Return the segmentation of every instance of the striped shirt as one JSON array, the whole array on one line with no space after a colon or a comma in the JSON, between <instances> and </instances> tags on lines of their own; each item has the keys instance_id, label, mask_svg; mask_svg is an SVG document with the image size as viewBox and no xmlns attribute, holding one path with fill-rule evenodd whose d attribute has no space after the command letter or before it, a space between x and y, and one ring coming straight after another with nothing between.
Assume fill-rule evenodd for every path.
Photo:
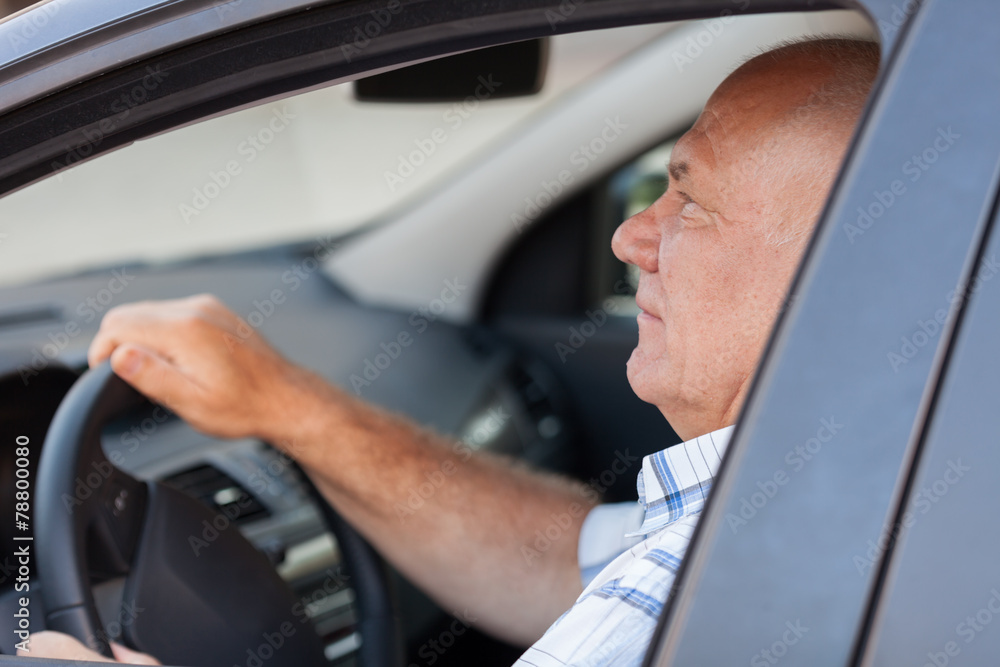
<instances>
[{"instance_id":1,"label":"striped shirt","mask_svg":"<svg viewBox=\"0 0 1000 667\"><path fill-rule=\"evenodd\" d=\"M734 427L730 426L663 450L644 458L637 482L639 502L598 506L586 517L581 533L579 554L585 589L574 605L551 626L544 636L523 654L514 667L574 667L640 666L671 588Z\"/></svg>"}]
</instances>

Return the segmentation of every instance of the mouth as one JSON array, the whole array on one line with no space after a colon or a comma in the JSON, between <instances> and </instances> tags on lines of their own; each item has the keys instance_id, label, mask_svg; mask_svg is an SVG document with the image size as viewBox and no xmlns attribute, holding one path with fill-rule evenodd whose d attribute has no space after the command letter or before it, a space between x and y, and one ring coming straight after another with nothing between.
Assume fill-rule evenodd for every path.
<instances>
[{"instance_id":1,"label":"mouth","mask_svg":"<svg viewBox=\"0 0 1000 667\"><path fill-rule=\"evenodd\" d=\"M639 320L660 321L660 317L653 312L645 305L637 300L637 305L641 311L638 317Z\"/></svg>"},{"instance_id":2,"label":"mouth","mask_svg":"<svg viewBox=\"0 0 1000 667\"><path fill-rule=\"evenodd\" d=\"M661 321L661 317L653 306L657 300L651 297L656 295L655 287L651 289L645 276L640 276L640 278L636 293L636 304L641 311L638 317L638 321Z\"/></svg>"}]
</instances>

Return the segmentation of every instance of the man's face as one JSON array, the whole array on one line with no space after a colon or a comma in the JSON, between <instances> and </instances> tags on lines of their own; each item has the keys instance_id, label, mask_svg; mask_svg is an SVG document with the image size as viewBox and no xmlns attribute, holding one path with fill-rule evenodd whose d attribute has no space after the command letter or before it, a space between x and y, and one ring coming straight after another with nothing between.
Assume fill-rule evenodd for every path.
<instances>
[{"instance_id":1,"label":"man's face","mask_svg":"<svg viewBox=\"0 0 1000 667\"><path fill-rule=\"evenodd\" d=\"M816 73L794 66L775 76L776 65L742 68L714 93L695 125L676 143L669 165L669 189L651 207L622 223L611 243L617 257L640 268L637 302L643 312L639 316L639 342L628 363L628 379L639 397L658 406L680 436L687 439L735 422L744 395L801 253L805 238L780 244L767 240L768 229L778 234L812 222L823 201L841 153L830 151L831 165L810 179L776 179L772 170L776 160L795 164L806 145L797 137L776 134L773 128L816 87ZM807 147L820 152L845 137L822 137Z\"/></svg>"}]
</instances>

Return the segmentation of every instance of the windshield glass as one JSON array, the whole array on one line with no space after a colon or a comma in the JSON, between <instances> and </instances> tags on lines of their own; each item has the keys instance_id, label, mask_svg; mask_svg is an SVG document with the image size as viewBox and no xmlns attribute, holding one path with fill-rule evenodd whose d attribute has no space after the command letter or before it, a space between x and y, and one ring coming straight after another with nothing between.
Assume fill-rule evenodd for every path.
<instances>
[{"instance_id":1,"label":"windshield glass","mask_svg":"<svg viewBox=\"0 0 1000 667\"><path fill-rule=\"evenodd\" d=\"M551 39L547 72L541 93L530 97L490 100L487 88L483 98L459 103L372 103L356 101L351 84L337 85L233 113L141 141L95 160L75 165L0 200L0 284L15 284L106 266L137 262L164 262L344 234L384 218L392 209L406 206L470 163L530 115L572 92L580 83L670 30L670 25L653 25L561 36Z\"/></svg>"}]
</instances>

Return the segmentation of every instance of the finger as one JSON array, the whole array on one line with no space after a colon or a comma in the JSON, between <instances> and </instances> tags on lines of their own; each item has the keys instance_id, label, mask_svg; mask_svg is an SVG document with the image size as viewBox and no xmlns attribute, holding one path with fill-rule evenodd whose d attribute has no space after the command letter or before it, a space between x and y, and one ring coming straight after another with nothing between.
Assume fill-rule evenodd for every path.
<instances>
[{"instance_id":1,"label":"finger","mask_svg":"<svg viewBox=\"0 0 1000 667\"><path fill-rule=\"evenodd\" d=\"M236 332L241 320L212 295L199 295L182 299L131 303L113 308L105 315L98 332L88 349L88 363L92 367L108 359L117 346L125 342L133 342L164 353L163 346L181 336L194 334L197 328L207 329L206 324L217 329L220 336L226 333L232 334Z\"/></svg>"},{"instance_id":2,"label":"finger","mask_svg":"<svg viewBox=\"0 0 1000 667\"><path fill-rule=\"evenodd\" d=\"M122 663L136 665L161 665L160 662L151 656L131 649L119 644L112 642L111 647L116 659Z\"/></svg>"},{"instance_id":3,"label":"finger","mask_svg":"<svg viewBox=\"0 0 1000 667\"><path fill-rule=\"evenodd\" d=\"M114 372L144 395L176 412L175 406L180 397L196 397L200 395L202 388L185 375L178 367L152 350L133 343L124 343L116 348L110 358L111 367Z\"/></svg>"},{"instance_id":4,"label":"finger","mask_svg":"<svg viewBox=\"0 0 1000 667\"><path fill-rule=\"evenodd\" d=\"M144 344L148 347L157 339L162 339L165 328L177 326L180 319L181 306L175 301L163 301L159 302L140 302L121 305L111 309L103 317L99 329L88 350L88 364L93 367L109 358L114 350L122 343L128 341Z\"/></svg>"},{"instance_id":5,"label":"finger","mask_svg":"<svg viewBox=\"0 0 1000 667\"><path fill-rule=\"evenodd\" d=\"M51 631L32 632L29 641L27 651L17 648L17 656L29 656L70 660L82 660L109 663L113 661L88 648L71 636L62 633Z\"/></svg>"}]
</instances>

